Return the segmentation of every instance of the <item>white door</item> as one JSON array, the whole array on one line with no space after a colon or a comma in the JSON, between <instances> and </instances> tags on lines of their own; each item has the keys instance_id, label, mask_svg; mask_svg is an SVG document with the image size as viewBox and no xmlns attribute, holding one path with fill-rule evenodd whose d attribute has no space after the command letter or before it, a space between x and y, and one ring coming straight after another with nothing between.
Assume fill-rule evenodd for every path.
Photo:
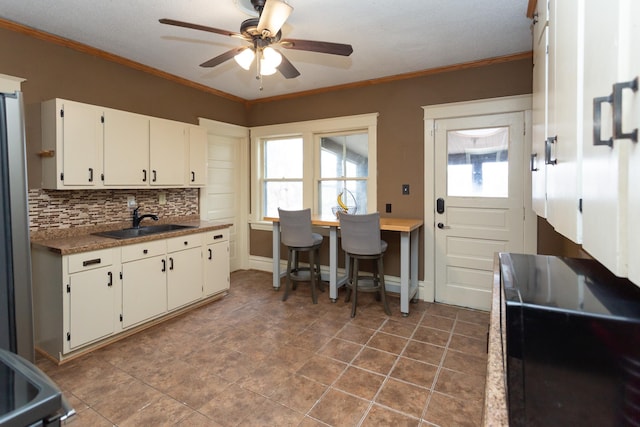
<instances>
[{"instance_id":1,"label":"white door","mask_svg":"<svg viewBox=\"0 0 640 427\"><path fill-rule=\"evenodd\" d=\"M436 202L435 225L435 299L439 302L487 310L490 308L494 257L495 252L524 252L524 195L525 187L523 162L524 144L524 112L436 120L435 125L435 193Z\"/></svg>"}]
</instances>

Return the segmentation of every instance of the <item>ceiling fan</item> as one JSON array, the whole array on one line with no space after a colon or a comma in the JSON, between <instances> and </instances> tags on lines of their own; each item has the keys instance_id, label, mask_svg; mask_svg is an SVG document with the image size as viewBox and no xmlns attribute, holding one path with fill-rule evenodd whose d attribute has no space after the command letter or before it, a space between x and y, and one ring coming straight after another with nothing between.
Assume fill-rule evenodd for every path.
<instances>
[{"instance_id":1,"label":"ceiling fan","mask_svg":"<svg viewBox=\"0 0 640 427\"><path fill-rule=\"evenodd\" d=\"M232 58L244 69L249 70L255 58L259 58L256 62L257 72L256 78L260 79L264 75L269 75L279 71L286 79L296 78L300 73L288 59L272 47L282 47L287 49L300 50L345 56L349 56L353 51L352 45L328 42L294 39L283 39L281 29L293 10L291 6L281 0L250 0L253 7L258 13L258 18L251 18L242 22L239 33L219 29L197 24L169 19L159 19L160 23L210 32L227 36L239 38L247 42L251 45L232 49L201 64L200 67L214 67Z\"/></svg>"}]
</instances>

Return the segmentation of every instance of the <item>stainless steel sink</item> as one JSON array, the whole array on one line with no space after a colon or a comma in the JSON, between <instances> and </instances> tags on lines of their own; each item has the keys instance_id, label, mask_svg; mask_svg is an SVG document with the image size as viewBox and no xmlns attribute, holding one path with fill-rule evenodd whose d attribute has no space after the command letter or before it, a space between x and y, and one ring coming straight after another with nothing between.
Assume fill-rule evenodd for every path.
<instances>
[{"instance_id":1,"label":"stainless steel sink","mask_svg":"<svg viewBox=\"0 0 640 427\"><path fill-rule=\"evenodd\" d=\"M161 225L146 226L135 228L131 228L94 233L91 233L94 235L116 239L125 239L145 236L192 228L196 228L196 226L173 224L159 224Z\"/></svg>"}]
</instances>

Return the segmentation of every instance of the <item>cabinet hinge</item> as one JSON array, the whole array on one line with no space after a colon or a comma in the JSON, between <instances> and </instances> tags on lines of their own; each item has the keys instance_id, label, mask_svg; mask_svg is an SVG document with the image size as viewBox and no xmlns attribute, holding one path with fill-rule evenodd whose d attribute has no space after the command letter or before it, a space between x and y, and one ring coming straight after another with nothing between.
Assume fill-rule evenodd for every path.
<instances>
[{"instance_id":1,"label":"cabinet hinge","mask_svg":"<svg viewBox=\"0 0 640 427\"><path fill-rule=\"evenodd\" d=\"M578 203L578 209L581 214L583 211L583 199L581 198L579 198Z\"/></svg>"},{"instance_id":2,"label":"cabinet hinge","mask_svg":"<svg viewBox=\"0 0 640 427\"><path fill-rule=\"evenodd\" d=\"M66 336L67 341L70 341L71 340L71 336L69 332L68 332Z\"/></svg>"},{"instance_id":3,"label":"cabinet hinge","mask_svg":"<svg viewBox=\"0 0 640 427\"><path fill-rule=\"evenodd\" d=\"M101 181L104 181L104 173L102 173L101 176Z\"/></svg>"},{"instance_id":4,"label":"cabinet hinge","mask_svg":"<svg viewBox=\"0 0 640 427\"><path fill-rule=\"evenodd\" d=\"M62 171L60 174L60 180L63 181L64 181L64 174Z\"/></svg>"},{"instance_id":5,"label":"cabinet hinge","mask_svg":"<svg viewBox=\"0 0 640 427\"><path fill-rule=\"evenodd\" d=\"M60 117L63 118L64 116L64 111L62 108L60 111Z\"/></svg>"},{"instance_id":6,"label":"cabinet hinge","mask_svg":"<svg viewBox=\"0 0 640 427\"><path fill-rule=\"evenodd\" d=\"M120 272L119 275L120 280L124 279L123 278L123 274L124 273Z\"/></svg>"},{"instance_id":7,"label":"cabinet hinge","mask_svg":"<svg viewBox=\"0 0 640 427\"><path fill-rule=\"evenodd\" d=\"M123 316L121 313L119 317L120 321L121 323L123 320Z\"/></svg>"},{"instance_id":8,"label":"cabinet hinge","mask_svg":"<svg viewBox=\"0 0 640 427\"><path fill-rule=\"evenodd\" d=\"M70 285L68 284L67 283L66 288L67 293L70 293L71 291Z\"/></svg>"},{"instance_id":9,"label":"cabinet hinge","mask_svg":"<svg viewBox=\"0 0 640 427\"><path fill-rule=\"evenodd\" d=\"M105 121L104 116L101 116L101 123L104 123Z\"/></svg>"}]
</instances>

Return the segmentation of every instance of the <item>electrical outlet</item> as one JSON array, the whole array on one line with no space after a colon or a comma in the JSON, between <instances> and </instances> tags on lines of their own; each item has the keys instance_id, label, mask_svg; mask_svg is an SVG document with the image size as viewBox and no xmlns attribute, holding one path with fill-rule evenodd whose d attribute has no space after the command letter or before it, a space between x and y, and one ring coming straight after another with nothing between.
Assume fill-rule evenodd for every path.
<instances>
[{"instance_id":1,"label":"electrical outlet","mask_svg":"<svg viewBox=\"0 0 640 427\"><path fill-rule=\"evenodd\" d=\"M135 197L133 196L128 196L127 199L127 207L130 209L134 209L137 207L137 203Z\"/></svg>"},{"instance_id":2,"label":"electrical outlet","mask_svg":"<svg viewBox=\"0 0 640 427\"><path fill-rule=\"evenodd\" d=\"M386 213L391 213L392 211L392 205L391 203L387 203L386 206Z\"/></svg>"},{"instance_id":3,"label":"electrical outlet","mask_svg":"<svg viewBox=\"0 0 640 427\"><path fill-rule=\"evenodd\" d=\"M405 195L409 195L410 193L409 188L410 190L410 188L409 184L403 184L402 187L402 194Z\"/></svg>"},{"instance_id":4,"label":"electrical outlet","mask_svg":"<svg viewBox=\"0 0 640 427\"><path fill-rule=\"evenodd\" d=\"M160 193L159 194L159 204L161 205L165 205L167 201L166 198L166 193L162 192Z\"/></svg>"}]
</instances>

